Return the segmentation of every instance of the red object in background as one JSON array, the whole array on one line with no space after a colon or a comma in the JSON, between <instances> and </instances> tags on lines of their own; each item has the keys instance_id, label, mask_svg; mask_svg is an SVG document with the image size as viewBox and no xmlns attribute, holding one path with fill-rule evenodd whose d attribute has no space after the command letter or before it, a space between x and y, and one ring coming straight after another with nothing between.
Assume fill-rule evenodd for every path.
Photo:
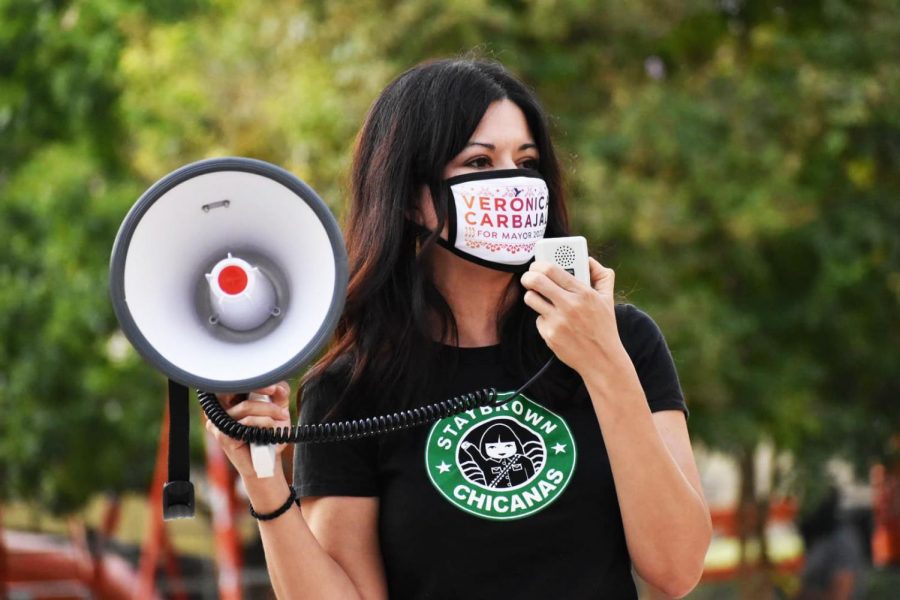
<instances>
[{"instance_id":1,"label":"red object in background","mask_svg":"<svg viewBox=\"0 0 900 600\"><path fill-rule=\"evenodd\" d=\"M872 542L872 553L873 563L877 566L895 566L900 565L900 462L889 468L882 465L876 465L871 469L870 477L873 493L873 505L874 527Z\"/></svg>"},{"instance_id":2,"label":"red object in background","mask_svg":"<svg viewBox=\"0 0 900 600\"><path fill-rule=\"evenodd\" d=\"M120 506L117 498L110 498L102 519L98 552L92 556L87 546L83 524L70 522L73 541L60 540L45 534L4 531L0 520L0 600L12 591L37 599L48 598L60 599L94 597L106 600L161 600L156 588L156 569L162 557L170 582L169 597L178 600L187 600L176 556L167 532L162 512L162 491L168 475L168 407L166 409L148 501L149 513L137 571L123 558L102 551L107 539L112 536L119 522ZM216 560L218 568L219 597L224 600L241 600L241 543L235 524L236 515L246 510L235 494L236 475L218 444L207 434L207 472L209 477L211 509L216 540Z\"/></svg>"},{"instance_id":3,"label":"red object in background","mask_svg":"<svg viewBox=\"0 0 900 600\"><path fill-rule=\"evenodd\" d=\"M87 595L108 600L124 600L133 598L136 579L135 572L125 559L110 553L102 557L103 576L93 589L95 564L93 560L73 544L49 535L11 531L3 531L6 559L6 570L3 583L5 592L32 598L83 598ZM159 600L159 596L152 594L153 600Z\"/></svg>"},{"instance_id":4,"label":"red object in background","mask_svg":"<svg viewBox=\"0 0 900 600\"><path fill-rule=\"evenodd\" d=\"M213 527L215 535L216 561L218 572L218 591L220 600L241 600L241 544L237 530L235 520L238 513L238 502L235 492L236 474L220 446L215 440L212 434L206 431L206 457L209 486L209 497L211 508Z\"/></svg>"},{"instance_id":5,"label":"red object in background","mask_svg":"<svg viewBox=\"0 0 900 600\"><path fill-rule=\"evenodd\" d=\"M110 497L105 511L98 541L98 551L93 553L89 549L83 524L70 520L71 541L45 534L4 530L0 521L0 598L6 598L11 593L30 598L52 598L56 599L94 597L109 600L129 599L133 597L138 575L124 558L102 552L106 540L113 532L118 522L120 505L117 498ZM150 598L159 600L155 594Z\"/></svg>"},{"instance_id":6,"label":"red object in background","mask_svg":"<svg viewBox=\"0 0 900 600\"><path fill-rule=\"evenodd\" d=\"M163 490L168 474L168 448L169 414L167 401L157 454L154 475L148 500L149 504L149 512L147 520L147 530L144 535L139 566L139 579L134 597L140 600L148 600L156 596L155 581L155 574L160 555L164 555L167 574L175 585L171 595L178 600L188 600L181 584L181 578L175 554L170 545L163 518L162 502Z\"/></svg>"},{"instance_id":7,"label":"red object in background","mask_svg":"<svg viewBox=\"0 0 900 600\"><path fill-rule=\"evenodd\" d=\"M711 520L715 534L719 536L736 538L739 532L738 513L737 508L731 508L711 511ZM782 523L789 523L795 521L798 507L795 501L791 499L784 499L773 503L768 509L767 526ZM728 567L714 569L708 568L703 572L702 582L733 580L739 573L742 566L736 563ZM781 561L771 566L778 572L794 573L799 572L803 565L803 556ZM752 519L758 518L753 514Z\"/></svg>"},{"instance_id":8,"label":"red object in background","mask_svg":"<svg viewBox=\"0 0 900 600\"><path fill-rule=\"evenodd\" d=\"M156 587L156 571L162 558L169 581L169 597L175 600L187 600L177 558L168 535L162 513L162 491L168 476L169 421L167 408L156 456L156 465L148 499L149 513L137 571L123 558L103 551L106 539L112 536L118 524L121 508L117 498L110 498L103 516L98 550L93 556L88 546L83 524L71 522L72 540L68 541L43 534L4 531L0 521L0 600L13 591L33 599L52 598L56 599L93 597L105 600L161 600ZM238 511L235 489L236 474L215 440L207 439L207 473L211 489L211 509L216 539L216 560L219 571L219 597L225 600L241 600L241 542L234 519Z\"/></svg>"}]
</instances>

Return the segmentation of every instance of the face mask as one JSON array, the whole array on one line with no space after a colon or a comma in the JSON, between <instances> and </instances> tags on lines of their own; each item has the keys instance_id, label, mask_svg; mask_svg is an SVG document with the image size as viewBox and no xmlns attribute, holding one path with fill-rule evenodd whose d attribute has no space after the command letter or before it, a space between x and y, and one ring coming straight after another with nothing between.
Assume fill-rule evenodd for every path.
<instances>
[{"instance_id":1,"label":"face mask","mask_svg":"<svg viewBox=\"0 0 900 600\"><path fill-rule=\"evenodd\" d=\"M507 169L471 173L449 178L443 182L445 195L448 199L448 240L438 239L437 243L461 257L477 264L502 271L524 272L533 258L535 243L544 237L549 212L549 194L547 186L539 172L529 169Z\"/></svg>"}]
</instances>

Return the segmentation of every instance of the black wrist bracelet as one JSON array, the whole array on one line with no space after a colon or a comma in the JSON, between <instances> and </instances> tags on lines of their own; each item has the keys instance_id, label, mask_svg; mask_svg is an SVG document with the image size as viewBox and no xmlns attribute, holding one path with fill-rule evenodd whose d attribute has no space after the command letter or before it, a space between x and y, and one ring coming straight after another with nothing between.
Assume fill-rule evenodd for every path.
<instances>
[{"instance_id":1,"label":"black wrist bracelet","mask_svg":"<svg viewBox=\"0 0 900 600\"><path fill-rule=\"evenodd\" d=\"M260 514L255 511L251 503L249 506L249 511L252 516L258 520L262 520L265 521L274 519L287 511L295 503L300 505L293 486L289 486L290 493L288 498L282 506L272 512L264 514Z\"/></svg>"}]
</instances>

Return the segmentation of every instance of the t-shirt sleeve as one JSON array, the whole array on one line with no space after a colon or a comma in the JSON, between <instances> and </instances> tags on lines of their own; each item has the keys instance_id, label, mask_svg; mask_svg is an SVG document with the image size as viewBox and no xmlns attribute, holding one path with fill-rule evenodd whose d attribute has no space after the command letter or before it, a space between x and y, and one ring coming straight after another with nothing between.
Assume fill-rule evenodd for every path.
<instances>
[{"instance_id":1,"label":"t-shirt sleeve","mask_svg":"<svg viewBox=\"0 0 900 600\"><path fill-rule=\"evenodd\" d=\"M630 304L618 304L616 308L617 324L623 344L636 369L641 384L646 396L651 412L666 410L681 410L687 418L689 413L680 384L674 362L661 330L649 315Z\"/></svg>"},{"instance_id":2,"label":"t-shirt sleeve","mask_svg":"<svg viewBox=\"0 0 900 600\"><path fill-rule=\"evenodd\" d=\"M300 498L312 496L377 496L377 440L372 438L358 440L315 443L300 443L295 446L293 461L293 486ZM337 378L326 373L322 378L307 385L303 392L298 423L323 423L338 399L342 387Z\"/></svg>"}]
</instances>

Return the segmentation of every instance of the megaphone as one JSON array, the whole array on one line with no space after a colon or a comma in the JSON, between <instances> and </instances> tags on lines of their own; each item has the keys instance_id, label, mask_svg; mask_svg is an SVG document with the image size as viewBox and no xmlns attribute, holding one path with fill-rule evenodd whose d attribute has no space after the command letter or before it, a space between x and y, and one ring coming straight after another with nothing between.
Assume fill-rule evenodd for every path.
<instances>
[{"instance_id":1,"label":"megaphone","mask_svg":"<svg viewBox=\"0 0 900 600\"><path fill-rule=\"evenodd\" d=\"M214 392L247 391L263 387L293 374L328 341L342 309L347 283L347 257L340 230L331 212L315 191L292 174L270 163L246 158L216 158L192 163L167 175L150 187L138 200L123 221L113 247L110 269L110 286L113 308L126 336L145 359L176 382Z\"/></svg>"},{"instance_id":2,"label":"megaphone","mask_svg":"<svg viewBox=\"0 0 900 600\"><path fill-rule=\"evenodd\" d=\"M246 392L267 386L295 373L327 343L341 313L347 285L347 256L340 230L327 206L312 188L284 169L259 160L233 157L203 160L183 167L158 180L141 196L124 219L113 246L110 265L110 292L114 310L123 332L140 354L170 379L170 474L165 505L166 519L193 515L193 491L187 475L187 386L213 392ZM258 475L271 475L274 448L255 444L251 450Z\"/></svg>"}]
</instances>

